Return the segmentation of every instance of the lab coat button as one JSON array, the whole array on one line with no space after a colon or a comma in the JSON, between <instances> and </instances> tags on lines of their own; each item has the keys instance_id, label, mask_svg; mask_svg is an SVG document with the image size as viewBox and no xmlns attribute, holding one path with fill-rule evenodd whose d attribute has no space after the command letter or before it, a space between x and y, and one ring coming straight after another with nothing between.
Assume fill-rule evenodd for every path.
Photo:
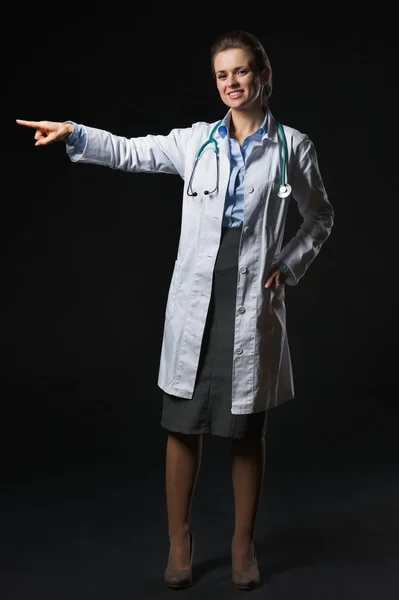
<instances>
[{"instance_id":1,"label":"lab coat button","mask_svg":"<svg viewBox=\"0 0 399 600\"><path fill-rule=\"evenodd\" d=\"M247 268L245 266L241 266L243 267L240 267L240 273L245 274L247 272Z\"/></svg>"},{"instance_id":2,"label":"lab coat button","mask_svg":"<svg viewBox=\"0 0 399 600\"><path fill-rule=\"evenodd\" d=\"M243 312L244 314L245 310L244 306L239 306L238 308L238 312L242 314Z\"/></svg>"},{"instance_id":3,"label":"lab coat button","mask_svg":"<svg viewBox=\"0 0 399 600\"><path fill-rule=\"evenodd\" d=\"M247 192L249 193L253 193L254 189L252 186L248 186L247 188Z\"/></svg>"},{"instance_id":4,"label":"lab coat button","mask_svg":"<svg viewBox=\"0 0 399 600\"><path fill-rule=\"evenodd\" d=\"M246 233L250 233L251 232L251 228L249 226L245 226L243 230L245 234Z\"/></svg>"},{"instance_id":5,"label":"lab coat button","mask_svg":"<svg viewBox=\"0 0 399 600\"><path fill-rule=\"evenodd\" d=\"M243 352L242 348L238 347L236 350L236 354L240 355L240 354L244 353Z\"/></svg>"}]
</instances>

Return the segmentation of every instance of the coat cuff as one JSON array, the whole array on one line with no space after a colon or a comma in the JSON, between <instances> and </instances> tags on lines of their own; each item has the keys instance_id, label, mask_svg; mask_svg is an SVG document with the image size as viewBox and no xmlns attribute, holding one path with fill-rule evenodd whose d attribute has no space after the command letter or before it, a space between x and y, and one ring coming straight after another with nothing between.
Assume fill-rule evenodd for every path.
<instances>
[{"instance_id":1,"label":"coat cuff","mask_svg":"<svg viewBox=\"0 0 399 600\"><path fill-rule=\"evenodd\" d=\"M284 277L284 281L289 284L293 285L295 281L295 278L292 271L286 262L280 261L273 265L278 268L280 270Z\"/></svg>"}]
</instances>

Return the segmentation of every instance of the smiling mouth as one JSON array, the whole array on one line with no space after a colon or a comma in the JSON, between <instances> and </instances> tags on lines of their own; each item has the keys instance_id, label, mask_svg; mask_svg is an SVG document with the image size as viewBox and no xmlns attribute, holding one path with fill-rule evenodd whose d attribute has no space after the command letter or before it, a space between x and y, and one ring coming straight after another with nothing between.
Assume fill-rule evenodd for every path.
<instances>
[{"instance_id":1,"label":"smiling mouth","mask_svg":"<svg viewBox=\"0 0 399 600\"><path fill-rule=\"evenodd\" d=\"M243 93L243 91L241 90L237 91L233 91L228 93L228 95L232 98L236 98L242 95Z\"/></svg>"}]
</instances>

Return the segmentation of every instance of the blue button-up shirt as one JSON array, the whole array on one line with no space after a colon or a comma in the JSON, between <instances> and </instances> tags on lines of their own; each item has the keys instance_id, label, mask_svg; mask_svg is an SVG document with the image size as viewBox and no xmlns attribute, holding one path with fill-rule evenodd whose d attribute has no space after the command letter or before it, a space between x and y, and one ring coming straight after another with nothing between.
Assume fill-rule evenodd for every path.
<instances>
[{"instance_id":1,"label":"blue button-up shirt","mask_svg":"<svg viewBox=\"0 0 399 600\"><path fill-rule=\"evenodd\" d=\"M246 138L240 147L238 141L229 136L228 128L226 123L227 115L223 120L218 129L220 134L224 139L227 135L229 140L230 162L230 177L225 202L223 226L228 227L237 227L241 225L244 219L244 203L245 163L254 146L260 145L267 126L267 112L265 119L261 127L255 132Z\"/></svg>"}]
</instances>

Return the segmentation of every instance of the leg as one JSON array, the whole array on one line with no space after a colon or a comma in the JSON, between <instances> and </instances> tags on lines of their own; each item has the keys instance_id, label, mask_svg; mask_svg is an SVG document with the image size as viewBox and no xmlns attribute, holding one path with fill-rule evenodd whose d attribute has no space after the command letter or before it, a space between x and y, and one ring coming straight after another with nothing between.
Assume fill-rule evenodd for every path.
<instances>
[{"instance_id":1,"label":"leg","mask_svg":"<svg viewBox=\"0 0 399 600\"><path fill-rule=\"evenodd\" d=\"M255 524L264 477L265 463L265 437L249 437L245 438L232 440L231 450L232 466L232 476L234 492L235 510L235 526L232 547L234 569L241 572L251 571L254 560L253 540L255 529Z\"/></svg>"},{"instance_id":2,"label":"leg","mask_svg":"<svg viewBox=\"0 0 399 600\"><path fill-rule=\"evenodd\" d=\"M188 435L170 432L168 436L166 458L166 491L168 522L168 530L170 541L170 548L168 568L178 570L187 568L190 561L190 543L189 530L190 514L192 501L200 467L202 452L202 435Z\"/></svg>"}]
</instances>

